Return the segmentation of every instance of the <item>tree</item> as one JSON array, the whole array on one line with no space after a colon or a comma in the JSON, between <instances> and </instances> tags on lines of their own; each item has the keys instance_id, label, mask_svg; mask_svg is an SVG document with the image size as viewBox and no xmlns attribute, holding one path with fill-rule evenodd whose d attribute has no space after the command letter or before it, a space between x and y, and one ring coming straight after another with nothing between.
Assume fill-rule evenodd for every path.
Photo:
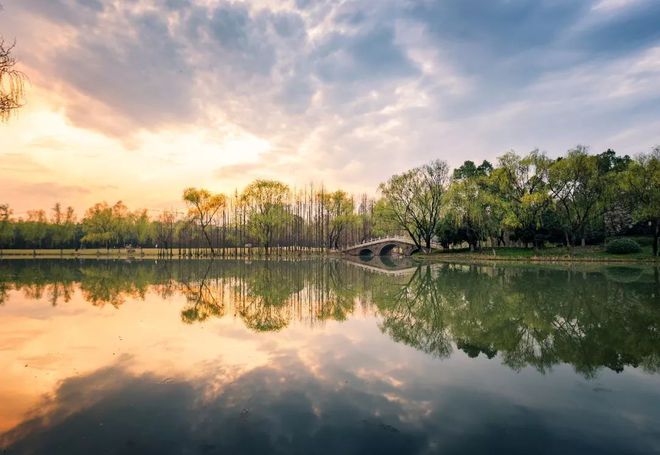
<instances>
[{"instance_id":1,"label":"tree","mask_svg":"<svg viewBox=\"0 0 660 455\"><path fill-rule=\"evenodd\" d=\"M575 243L576 236L581 239L582 246L586 245L586 228L597 215L597 208L603 193L607 187L604 175L599 168L599 161L597 156L587 154L587 148L583 146L577 146L564 157L557 160L549 167L549 188L556 202L561 217L567 244L569 246Z\"/></svg>"},{"instance_id":2,"label":"tree","mask_svg":"<svg viewBox=\"0 0 660 455\"><path fill-rule=\"evenodd\" d=\"M0 204L0 256L2 252L1 246L4 244L9 244L12 236L12 230L11 219L12 211L8 204Z\"/></svg>"},{"instance_id":3,"label":"tree","mask_svg":"<svg viewBox=\"0 0 660 455\"><path fill-rule=\"evenodd\" d=\"M653 255L658 257L658 242L660 234L660 146L656 146L651 153L638 156L630 165L628 169L623 175L623 187L630 199L633 207L633 216L636 221L641 222L649 222L653 227Z\"/></svg>"},{"instance_id":4,"label":"tree","mask_svg":"<svg viewBox=\"0 0 660 455\"><path fill-rule=\"evenodd\" d=\"M136 239L142 254L144 244L148 242L153 236L153 226L149 217L146 209L139 210L131 214L131 224L133 229L133 233Z\"/></svg>"},{"instance_id":5,"label":"tree","mask_svg":"<svg viewBox=\"0 0 660 455\"><path fill-rule=\"evenodd\" d=\"M467 178L480 177L485 177L491 174L493 170L493 167L491 163L485 160L484 160L480 166L476 166L473 161L467 160L460 167L455 169L453 175L453 179L458 180Z\"/></svg>"},{"instance_id":6,"label":"tree","mask_svg":"<svg viewBox=\"0 0 660 455\"><path fill-rule=\"evenodd\" d=\"M127 239L132 235L132 219L128 207L121 201L117 201L112 207L112 223L115 241L117 241L120 247L125 244Z\"/></svg>"},{"instance_id":7,"label":"tree","mask_svg":"<svg viewBox=\"0 0 660 455\"><path fill-rule=\"evenodd\" d=\"M428 164L391 177L387 182L381 184L379 188L387 202L388 215L404 230L408 233L418 248L430 250L432 239L439 221L443 195L447 186L449 169L447 163L443 161L437 160Z\"/></svg>"},{"instance_id":8,"label":"tree","mask_svg":"<svg viewBox=\"0 0 660 455\"><path fill-rule=\"evenodd\" d=\"M502 220L504 216L504 204L502 200L487 190L478 177L473 177L454 181L447 193L445 210L448 218L454 221L456 228L463 230L465 234L465 238L473 251L477 246L479 241L487 238L491 240L491 247L495 246L495 241L501 228Z\"/></svg>"},{"instance_id":9,"label":"tree","mask_svg":"<svg viewBox=\"0 0 660 455\"><path fill-rule=\"evenodd\" d=\"M6 120L12 112L21 107L23 104L22 100L24 92L24 87L25 75L21 72L15 69L16 61L12 54L14 48L14 44L9 45L0 37L0 120Z\"/></svg>"},{"instance_id":10,"label":"tree","mask_svg":"<svg viewBox=\"0 0 660 455\"><path fill-rule=\"evenodd\" d=\"M73 207L68 206L66 212L62 211L61 205L58 201L53 208L53 215L51 219L51 225L53 246L59 246L61 254L65 245L72 241L75 237L76 225L76 221Z\"/></svg>"},{"instance_id":11,"label":"tree","mask_svg":"<svg viewBox=\"0 0 660 455\"><path fill-rule=\"evenodd\" d=\"M248 213L248 226L251 232L259 241L264 246L266 254L269 254L269 249L272 244L273 238L276 230L284 225L291 215L285 210L285 204L289 194L289 190L288 186L280 182L272 180L256 180L247 186L242 194L241 199Z\"/></svg>"},{"instance_id":12,"label":"tree","mask_svg":"<svg viewBox=\"0 0 660 455\"><path fill-rule=\"evenodd\" d=\"M83 220L83 236L81 240L85 244L94 243L104 245L108 251L111 243L117 238L116 227L116 223L113 214L113 208L109 206L106 202L96 203L96 204L88 209Z\"/></svg>"},{"instance_id":13,"label":"tree","mask_svg":"<svg viewBox=\"0 0 660 455\"><path fill-rule=\"evenodd\" d=\"M191 220L199 225L211 251L212 256L216 254L213 248L211 238L207 230L208 226L212 223L219 210L225 207L226 203L226 198L224 194L213 194L205 189L198 189L190 187L184 190L183 199L189 207L188 211L188 215Z\"/></svg>"},{"instance_id":14,"label":"tree","mask_svg":"<svg viewBox=\"0 0 660 455\"><path fill-rule=\"evenodd\" d=\"M387 198L380 198L375 203L373 207L373 226L372 231L374 235L379 237L401 233L402 228L393 215L392 209L389 205Z\"/></svg>"},{"instance_id":15,"label":"tree","mask_svg":"<svg viewBox=\"0 0 660 455\"><path fill-rule=\"evenodd\" d=\"M45 211L43 210L30 210L28 213L28 220L23 224L24 228L24 236L26 241L32 245L34 254L37 247L41 248L44 239L48 231L48 224Z\"/></svg>"},{"instance_id":16,"label":"tree","mask_svg":"<svg viewBox=\"0 0 660 455\"><path fill-rule=\"evenodd\" d=\"M338 190L332 193L323 193L325 215L328 220L328 231L327 235L328 241L328 247L337 249L340 237L343 231L349 226L357 221L357 217L354 212L354 202L352 197L348 193Z\"/></svg>"},{"instance_id":17,"label":"tree","mask_svg":"<svg viewBox=\"0 0 660 455\"><path fill-rule=\"evenodd\" d=\"M165 250L172 247L176 217L174 213L169 211L163 211L159 217L155 227L157 243Z\"/></svg>"},{"instance_id":18,"label":"tree","mask_svg":"<svg viewBox=\"0 0 660 455\"><path fill-rule=\"evenodd\" d=\"M532 240L536 249L538 245L538 235L542 225L542 215L552 202L547 189L548 168L550 161L544 154L535 149L525 157L521 157L514 152L510 152L498 158L498 166L492 173L488 181L491 186L493 194L499 198L503 204L504 215L502 221L502 228L506 231L513 231L526 242Z\"/></svg>"}]
</instances>

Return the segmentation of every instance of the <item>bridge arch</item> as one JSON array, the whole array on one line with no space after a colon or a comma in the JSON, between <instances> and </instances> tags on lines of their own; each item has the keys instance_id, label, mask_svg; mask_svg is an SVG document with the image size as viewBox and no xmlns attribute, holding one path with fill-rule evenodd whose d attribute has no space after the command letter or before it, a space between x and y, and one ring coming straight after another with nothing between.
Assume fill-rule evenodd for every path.
<instances>
[{"instance_id":1,"label":"bridge arch","mask_svg":"<svg viewBox=\"0 0 660 455\"><path fill-rule=\"evenodd\" d=\"M380 250L379 255L382 256L390 256L395 249L401 250L401 248L399 244L395 243L388 243L383 246Z\"/></svg>"},{"instance_id":2,"label":"bridge arch","mask_svg":"<svg viewBox=\"0 0 660 455\"><path fill-rule=\"evenodd\" d=\"M400 236L392 236L366 240L357 244L343 248L340 252L355 256L389 256L396 252L404 256L409 256L414 253L426 251L425 249L417 247L412 239ZM431 250L440 248L439 246L431 244Z\"/></svg>"}]
</instances>

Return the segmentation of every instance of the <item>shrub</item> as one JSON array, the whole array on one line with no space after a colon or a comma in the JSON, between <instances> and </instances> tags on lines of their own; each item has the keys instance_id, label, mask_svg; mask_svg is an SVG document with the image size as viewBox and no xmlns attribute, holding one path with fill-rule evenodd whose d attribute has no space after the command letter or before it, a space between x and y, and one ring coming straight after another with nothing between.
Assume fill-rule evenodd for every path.
<instances>
[{"instance_id":1,"label":"shrub","mask_svg":"<svg viewBox=\"0 0 660 455\"><path fill-rule=\"evenodd\" d=\"M637 253L641 251L641 248L639 244L633 240L628 238L618 238L611 241L607 243L606 248L606 252L613 254L626 254Z\"/></svg>"},{"instance_id":2,"label":"shrub","mask_svg":"<svg viewBox=\"0 0 660 455\"><path fill-rule=\"evenodd\" d=\"M654 238L650 236L640 236L638 237L629 237L643 247L650 246L652 246Z\"/></svg>"}]
</instances>

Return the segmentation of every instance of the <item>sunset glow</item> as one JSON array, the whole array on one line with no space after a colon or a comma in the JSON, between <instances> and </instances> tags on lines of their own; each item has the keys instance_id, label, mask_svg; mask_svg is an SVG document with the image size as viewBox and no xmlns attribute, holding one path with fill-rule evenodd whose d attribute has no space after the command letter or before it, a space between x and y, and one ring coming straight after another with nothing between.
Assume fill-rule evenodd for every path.
<instances>
[{"instance_id":1,"label":"sunset glow","mask_svg":"<svg viewBox=\"0 0 660 455\"><path fill-rule=\"evenodd\" d=\"M0 15L0 34L8 41L16 40L15 54L20 68L28 77L24 108L0 127L0 192L17 214L59 202L74 206L79 213L95 202L123 200L131 207L178 208L182 188L195 185L229 193L256 178L275 178L297 187L313 182L374 195L378 184L393 173L439 157L455 167L465 159L491 160L512 148L523 154L537 147L556 157L577 144L588 144L595 153L611 148L622 154L647 153L659 140L660 124L660 40L658 3L651 0L567 2L489 2L487 7L468 8L463 2L399 2L261 1L239 2L189 0L153 1L5 0Z\"/></svg>"}]
</instances>

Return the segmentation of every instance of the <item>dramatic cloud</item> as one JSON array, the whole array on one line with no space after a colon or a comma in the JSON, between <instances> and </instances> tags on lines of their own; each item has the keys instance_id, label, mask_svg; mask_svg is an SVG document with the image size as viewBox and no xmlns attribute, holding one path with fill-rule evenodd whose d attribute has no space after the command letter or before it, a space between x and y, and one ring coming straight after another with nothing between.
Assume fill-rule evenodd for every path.
<instances>
[{"instance_id":1,"label":"dramatic cloud","mask_svg":"<svg viewBox=\"0 0 660 455\"><path fill-rule=\"evenodd\" d=\"M654 0L538 0L348 1L312 0L243 2L188 0L87 1L77 0L26 0L8 3L0 18L3 35L18 39L17 54L42 96L40 108L59 112L70 127L96 132L116 142L115 156L145 151L144 136L187 134L195 130L206 136L205 151L215 146L224 163L209 165L209 153L181 149L180 157L204 163L197 177L210 186L244 185L248 179L227 171L245 169L249 175L267 175L296 184L315 179L357 191L371 191L388 175L433 158L443 158L455 166L465 159L491 159L512 148L523 152L536 146L556 155L579 143L591 144L595 151L609 147L631 154L646 151L660 140L657 127L660 116L660 3ZM267 150L246 148L247 159L224 150L226 137L242 137L267 144ZM72 150L81 146L69 141Z\"/></svg>"}]
</instances>

